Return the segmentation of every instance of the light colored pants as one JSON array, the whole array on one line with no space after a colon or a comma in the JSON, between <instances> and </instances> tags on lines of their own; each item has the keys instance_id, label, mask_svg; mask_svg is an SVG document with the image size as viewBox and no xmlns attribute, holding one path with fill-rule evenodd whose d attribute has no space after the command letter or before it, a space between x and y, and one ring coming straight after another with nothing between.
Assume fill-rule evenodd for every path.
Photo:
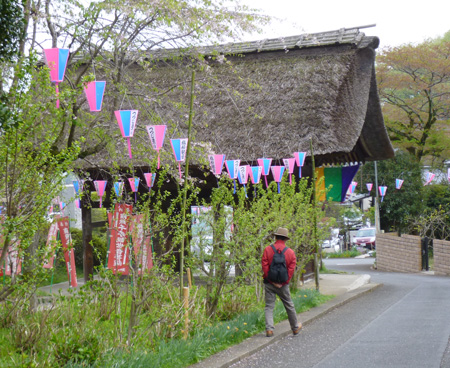
<instances>
[{"instance_id":1,"label":"light colored pants","mask_svg":"<svg viewBox=\"0 0 450 368\"><path fill-rule=\"evenodd\" d=\"M297 314L295 310L294 304L292 301L290 293L289 285L285 285L279 289L273 285L269 283L265 283L265 314L266 330L274 331L273 312L275 306L276 296L278 295L284 306L286 310L289 322L292 330L294 330L298 328Z\"/></svg>"}]
</instances>

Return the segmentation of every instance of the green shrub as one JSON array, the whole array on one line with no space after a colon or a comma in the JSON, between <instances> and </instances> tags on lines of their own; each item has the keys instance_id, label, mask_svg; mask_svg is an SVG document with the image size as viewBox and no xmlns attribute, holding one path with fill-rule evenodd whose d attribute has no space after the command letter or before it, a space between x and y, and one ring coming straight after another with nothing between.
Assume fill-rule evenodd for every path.
<instances>
[{"instance_id":1,"label":"green shrub","mask_svg":"<svg viewBox=\"0 0 450 368\"><path fill-rule=\"evenodd\" d=\"M106 261L107 247L106 235L102 236L94 233L92 237L92 243L94 251L94 266L98 266L101 264L105 264ZM82 234L82 230L74 228L72 228L71 233L75 254L75 262L76 266L82 268L83 266L83 251Z\"/></svg>"},{"instance_id":2,"label":"green shrub","mask_svg":"<svg viewBox=\"0 0 450 368\"><path fill-rule=\"evenodd\" d=\"M355 249L352 249L352 250L341 252L331 253L327 253L327 257L330 258L352 258L362 254L362 253Z\"/></svg>"}]
</instances>

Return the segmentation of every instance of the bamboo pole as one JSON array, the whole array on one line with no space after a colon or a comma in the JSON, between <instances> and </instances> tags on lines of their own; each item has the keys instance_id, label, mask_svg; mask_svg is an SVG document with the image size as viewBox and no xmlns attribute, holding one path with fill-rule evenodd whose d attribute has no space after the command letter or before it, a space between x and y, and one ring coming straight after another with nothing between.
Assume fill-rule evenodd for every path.
<instances>
[{"instance_id":1,"label":"bamboo pole","mask_svg":"<svg viewBox=\"0 0 450 368\"><path fill-rule=\"evenodd\" d=\"M189 328L189 288L185 287L183 289L183 306L185 310L185 316L184 335L184 339L186 340L188 336Z\"/></svg>"},{"instance_id":2,"label":"bamboo pole","mask_svg":"<svg viewBox=\"0 0 450 368\"><path fill-rule=\"evenodd\" d=\"M180 253L180 300L183 296L183 292L184 282L183 278L184 272L184 256L186 236L186 208L188 185L188 178L189 164L190 148L191 138L190 140L191 133L193 113L193 103L195 98L194 94L195 78L195 70L192 73L191 85L190 98L190 105L188 127L188 140L186 152L185 168L184 181L183 200L182 207L182 237Z\"/></svg>"},{"instance_id":3,"label":"bamboo pole","mask_svg":"<svg viewBox=\"0 0 450 368\"><path fill-rule=\"evenodd\" d=\"M312 137L310 140L310 146L312 166L312 174L313 196L312 200L313 210L313 235L314 257L314 266L315 282L316 290L319 290L319 252L317 238L317 226L316 203L316 182L315 163L313 151Z\"/></svg>"},{"instance_id":4,"label":"bamboo pole","mask_svg":"<svg viewBox=\"0 0 450 368\"><path fill-rule=\"evenodd\" d=\"M191 269L189 268L187 268L187 272L188 282L189 288L192 288L192 282Z\"/></svg>"}]
</instances>

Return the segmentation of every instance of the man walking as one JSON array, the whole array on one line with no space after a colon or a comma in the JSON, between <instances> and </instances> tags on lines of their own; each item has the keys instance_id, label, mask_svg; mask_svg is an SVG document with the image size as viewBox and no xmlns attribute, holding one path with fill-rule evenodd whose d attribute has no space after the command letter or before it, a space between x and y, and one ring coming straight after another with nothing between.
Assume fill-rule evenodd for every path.
<instances>
[{"instance_id":1,"label":"man walking","mask_svg":"<svg viewBox=\"0 0 450 368\"><path fill-rule=\"evenodd\" d=\"M297 321L297 316L294 305L291 298L289 287L289 283L295 270L296 264L296 257L294 251L286 246L285 243L289 238L288 229L279 227L274 234L275 238L275 243L265 248L262 258L262 266L265 289L265 310L266 332L266 337L272 337L274 328L273 315L273 311L275 306L276 296L278 295L286 310L289 322L294 335L298 335L303 325Z\"/></svg>"}]
</instances>

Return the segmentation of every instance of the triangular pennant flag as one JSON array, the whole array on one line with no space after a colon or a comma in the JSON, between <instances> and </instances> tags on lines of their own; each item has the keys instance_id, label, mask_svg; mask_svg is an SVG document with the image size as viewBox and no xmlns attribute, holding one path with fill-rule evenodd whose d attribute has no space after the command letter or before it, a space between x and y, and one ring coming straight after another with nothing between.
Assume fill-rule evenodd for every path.
<instances>
[{"instance_id":1,"label":"triangular pennant flag","mask_svg":"<svg viewBox=\"0 0 450 368\"><path fill-rule=\"evenodd\" d=\"M133 192L135 193L135 204L137 200L137 195L140 179L137 177L133 177L135 178L128 178L129 183L132 191Z\"/></svg>"},{"instance_id":2,"label":"triangular pennant flag","mask_svg":"<svg viewBox=\"0 0 450 368\"><path fill-rule=\"evenodd\" d=\"M431 183L435 176L436 175L430 172L427 172L426 177L426 183L423 185L429 185Z\"/></svg>"},{"instance_id":3,"label":"triangular pennant flag","mask_svg":"<svg viewBox=\"0 0 450 368\"><path fill-rule=\"evenodd\" d=\"M98 181L94 181L94 186L95 184L96 191L100 198L100 209L102 206L102 198L104 194L107 182L108 181L102 180L96 180Z\"/></svg>"},{"instance_id":4,"label":"triangular pennant flag","mask_svg":"<svg viewBox=\"0 0 450 368\"><path fill-rule=\"evenodd\" d=\"M229 176L233 181L234 185L234 195L236 192L236 184L235 180L238 178L238 174L239 170L240 160L228 160L224 162Z\"/></svg>"},{"instance_id":5,"label":"triangular pennant flag","mask_svg":"<svg viewBox=\"0 0 450 368\"><path fill-rule=\"evenodd\" d=\"M244 185L245 196L247 197L246 188L246 184L248 183L248 179L250 174L250 170L251 170L249 165L242 165L244 166L239 166L238 177L239 183L243 185Z\"/></svg>"},{"instance_id":6,"label":"triangular pennant flag","mask_svg":"<svg viewBox=\"0 0 450 368\"><path fill-rule=\"evenodd\" d=\"M396 180L396 189L401 189L402 185L404 181L405 180L397 179Z\"/></svg>"},{"instance_id":7,"label":"triangular pennant flag","mask_svg":"<svg viewBox=\"0 0 450 368\"><path fill-rule=\"evenodd\" d=\"M352 181L349 186L348 189L348 194L353 194L356 188L357 184L357 182L353 181Z\"/></svg>"},{"instance_id":8,"label":"triangular pennant flag","mask_svg":"<svg viewBox=\"0 0 450 368\"><path fill-rule=\"evenodd\" d=\"M381 202L383 201L385 194L386 196L387 186L379 186L379 191L381 198Z\"/></svg>"},{"instance_id":9,"label":"triangular pennant flag","mask_svg":"<svg viewBox=\"0 0 450 368\"><path fill-rule=\"evenodd\" d=\"M158 156L158 162L157 167L159 170L160 166L160 150L163 146L167 127L166 125L147 125L146 127L149 137L152 146L155 151L156 149Z\"/></svg>"},{"instance_id":10,"label":"triangular pennant flag","mask_svg":"<svg viewBox=\"0 0 450 368\"><path fill-rule=\"evenodd\" d=\"M271 168L272 174L276 183L277 183L278 189L278 193L280 193L280 182L282 181L282 177L285 170L285 166L272 166Z\"/></svg>"},{"instance_id":11,"label":"triangular pennant flag","mask_svg":"<svg viewBox=\"0 0 450 368\"><path fill-rule=\"evenodd\" d=\"M292 183L292 173L294 172L295 164L295 158L286 158L288 159L283 159L283 162L286 169L289 174L289 181L291 185Z\"/></svg>"},{"instance_id":12,"label":"triangular pennant flag","mask_svg":"<svg viewBox=\"0 0 450 368\"><path fill-rule=\"evenodd\" d=\"M368 192L371 192L373 185L373 183L366 183L366 185Z\"/></svg>"},{"instance_id":13,"label":"triangular pennant flag","mask_svg":"<svg viewBox=\"0 0 450 368\"><path fill-rule=\"evenodd\" d=\"M268 187L267 176L268 174L269 176L272 160L272 158L259 158L258 160L257 158L258 165L262 167L262 175L263 175L265 180L266 188Z\"/></svg>"},{"instance_id":14,"label":"triangular pennant flag","mask_svg":"<svg viewBox=\"0 0 450 368\"><path fill-rule=\"evenodd\" d=\"M117 182L114 182L114 190L117 197L120 198L122 194L123 188L124 183L121 181Z\"/></svg>"},{"instance_id":15,"label":"triangular pennant flag","mask_svg":"<svg viewBox=\"0 0 450 368\"><path fill-rule=\"evenodd\" d=\"M217 154L215 155L210 155L208 156L210 164L211 170L212 171L214 175L220 175L222 172L223 167L225 160L225 155L223 154Z\"/></svg>"},{"instance_id":16,"label":"triangular pennant flag","mask_svg":"<svg viewBox=\"0 0 450 368\"><path fill-rule=\"evenodd\" d=\"M73 183L74 190L76 195L78 196L80 195L82 190L83 190L83 186L84 182L83 180L74 180Z\"/></svg>"},{"instance_id":17,"label":"triangular pennant flag","mask_svg":"<svg viewBox=\"0 0 450 368\"><path fill-rule=\"evenodd\" d=\"M306 156L306 152L294 152L294 156L296 163L299 168L299 178L301 178L301 169L304 165Z\"/></svg>"},{"instance_id":18,"label":"triangular pennant flag","mask_svg":"<svg viewBox=\"0 0 450 368\"><path fill-rule=\"evenodd\" d=\"M103 99L106 83L106 81L92 81L87 83L84 89L88 102L90 109L90 111L94 112L101 111Z\"/></svg>"},{"instance_id":19,"label":"triangular pennant flag","mask_svg":"<svg viewBox=\"0 0 450 368\"><path fill-rule=\"evenodd\" d=\"M188 138L183 138L179 139L171 139L171 144L175 158L175 159L178 163L179 169L179 175L180 179L182 178L181 173L181 162L184 162L186 158L188 141Z\"/></svg>"},{"instance_id":20,"label":"triangular pennant flag","mask_svg":"<svg viewBox=\"0 0 450 368\"><path fill-rule=\"evenodd\" d=\"M69 54L69 49L52 48L50 49L44 49L44 59L46 64L50 70L50 78L53 84L54 82L56 87L56 91L57 99L56 106L58 109L60 105L59 100L59 91L58 87L59 83L63 81L68 60Z\"/></svg>"},{"instance_id":21,"label":"triangular pennant flag","mask_svg":"<svg viewBox=\"0 0 450 368\"><path fill-rule=\"evenodd\" d=\"M122 136L127 139L129 155L130 158L132 158L131 148L130 137L133 137L137 122L138 110L119 110L115 111L116 120L117 119Z\"/></svg>"},{"instance_id":22,"label":"triangular pennant flag","mask_svg":"<svg viewBox=\"0 0 450 368\"><path fill-rule=\"evenodd\" d=\"M261 181L260 180L262 173L262 167L260 166L252 166L251 169L251 176L250 176L252 184L257 184Z\"/></svg>"},{"instance_id":23,"label":"triangular pennant flag","mask_svg":"<svg viewBox=\"0 0 450 368\"><path fill-rule=\"evenodd\" d=\"M146 183L150 191L154 184L156 177L156 173L144 173L144 178L145 176Z\"/></svg>"}]
</instances>

